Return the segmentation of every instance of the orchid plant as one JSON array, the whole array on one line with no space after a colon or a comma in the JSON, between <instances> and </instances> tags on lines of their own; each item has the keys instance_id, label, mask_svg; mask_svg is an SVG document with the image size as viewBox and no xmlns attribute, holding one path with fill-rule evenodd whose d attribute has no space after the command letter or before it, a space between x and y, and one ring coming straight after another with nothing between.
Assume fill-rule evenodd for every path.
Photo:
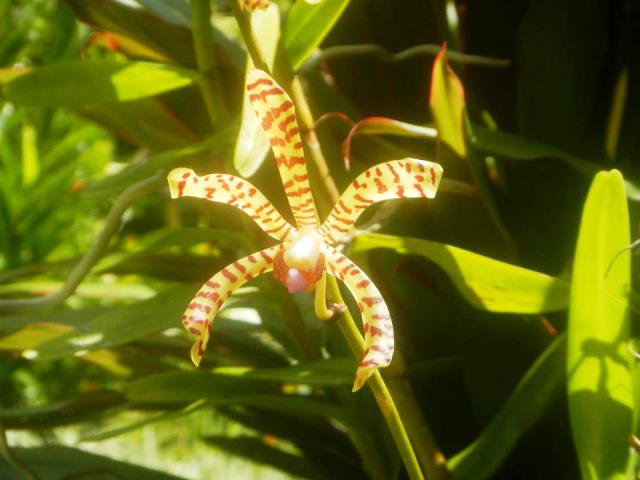
<instances>
[{"instance_id":1,"label":"orchid plant","mask_svg":"<svg viewBox=\"0 0 640 480\"><path fill-rule=\"evenodd\" d=\"M325 295L327 273L343 281L355 299L362 317L366 352L357 369L353 391L359 390L376 369L388 366L391 361L394 349L393 327L387 305L376 287L363 271L336 248L336 244L353 230L355 222L365 209L376 202L396 198L434 197L442 175L441 165L427 161L408 158L386 162L370 168L357 177L346 189L325 220L320 224L310 185L293 103L285 91L266 72L255 70L248 75L247 88L252 108L271 145L295 223L295 227L285 220L264 195L255 187L241 178L226 174L212 174L199 176L191 169L177 168L169 172L168 179L172 198L190 196L233 205L246 213L268 234L280 243L249 255L224 268L203 285L189 304L182 319L183 325L196 340L190 354L196 367L200 363L210 337L211 323L224 302L235 290L258 275L269 272L292 293L315 290L315 310L318 317L327 320L344 309L344 305L327 305Z\"/></svg>"}]
</instances>

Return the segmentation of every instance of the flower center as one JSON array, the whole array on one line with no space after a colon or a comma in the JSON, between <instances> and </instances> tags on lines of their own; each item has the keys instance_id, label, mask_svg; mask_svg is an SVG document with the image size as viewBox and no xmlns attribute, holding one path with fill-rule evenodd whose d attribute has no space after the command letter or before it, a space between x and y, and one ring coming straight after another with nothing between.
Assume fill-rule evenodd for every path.
<instances>
[{"instance_id":1,"label":"flower center","mask_svg":"<svg viewBox=\"0 0 640 480\"><path fill-rule=\"evenodd\" d=\"M286 244L284 250L277 254L274 263L274 276L292 293L312 290L320 279L325 267L322 238L316 230L310 227L305 227L298 232L296 236L291 242Z\"/></svg>"}]
</instances>

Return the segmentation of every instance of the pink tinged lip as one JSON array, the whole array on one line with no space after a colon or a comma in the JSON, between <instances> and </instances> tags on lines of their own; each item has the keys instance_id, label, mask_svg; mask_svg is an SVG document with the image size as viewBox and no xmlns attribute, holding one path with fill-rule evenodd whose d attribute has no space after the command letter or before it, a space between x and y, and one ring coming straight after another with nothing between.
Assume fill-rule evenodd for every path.
<instances>
[{"instance_id":1,"label":"pink tinged lip","mask_svg":"<svg viewBox=\"0 0 640 480\"><path fill-rule=\"evenodd\" d=\"M306 290L308 288L308 284L307 280L305 276L302 272L295 268L290 268L287 272L285 283L289 293L295 293Z\"/></svg>"}]
</instances>

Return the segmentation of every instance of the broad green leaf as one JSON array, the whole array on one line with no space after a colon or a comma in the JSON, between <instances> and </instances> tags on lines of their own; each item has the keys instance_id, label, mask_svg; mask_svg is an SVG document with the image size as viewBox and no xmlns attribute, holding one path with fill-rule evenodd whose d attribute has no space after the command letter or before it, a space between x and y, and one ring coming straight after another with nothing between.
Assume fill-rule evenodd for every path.
<instances>
[{"instance_id":1,"label":"broad green leaf","mask_svg":"<svg viewBox=\"0 0 640 480\"><path fill-rule=\"evenodd\" d=\"M268 465L295 477L310 479L322 479L323 477L313 469L304 456L286 452L278 448L269 445L262 439L246 436L231 438L224 436L211 436L204 437L204 441L235 456L239 456L244 458L255 464Z\"/></svg>"},{"instance_id":2,"label":"broad green leaf","mask_svg":"<svg viewBox=\"0 0 640 480\"><path fill-rule=\"evenodd\" d=\"M194 292L193 286L184 286L174 288L160 293L150 299L127 305L113 307L102 314L90 319L76 329L24 353L29 358L40 360L49 360L111 347L128 342L167 328L180 326L180 319L184 309Z\"/></svg>"},{"instance_id":3,"label":"broad green leaf","mask_svg":"<svg viewBox=\"0 0 640 480\"><path fill-rule=\"evenodd\" d=\"M561 310L567 308L569 288L568 282L545 274L506 263L453 246L421 239L378 234L365 234L356 237L352 247L352 253L361 253L377 248L390 248L401 254L422 256L434 262L446 272L459 292L470 304L479 309L504 313L537 313Z\"/></svg>"},{"instance_id":4,"label":"broad green leaf","mask_svg":"<svg viewBox=\"0 0 640 480\"><path fill-rule=\"evenodd\" d=\"M290 62L294 70L299 68L326 36L349 4L349 0L323 0L314 4L304 1L295 1L288 14L283 37L284 47Z\"/></svg>"},{"instance_id":5,"label":"broad green leaf","mask_svg":"<svg viewBox=\"0 0 640 480\"><path fill-rule=\"evenodd\" d=\"M436 57L433 65L429 98L429 104L438 132L440 140L446 143L461 157L466 157L465 124L465 98L463 86L459 79L448 64L446 57L446 43Z\"/></svg>"},{"instance_id":6,"label":"broad green leaf","mask_svg":"<svg viewBox=\"0 0 640 480\"><path fill-rule=\"evenodd\" d=\"M558 397L562 390L565 376L563 369L566 353L566 340L564 336L555 340L527 371L501 409L476 440L463 450L448 459L448 467L455 478L461 480L482 480L491 476L502 464L519 439L545 412L553 400Z\"/></svg>"},{"instance_id":7,"label":"broad green leaf","mask_svg":"<svg viewBox=\"0 0 640 480\"><path fill-rule=\"evenodd\" d=\"M567 371L570 419L582 477L589 480L626 479L629 467L629 439L632 429L633 402L630 357L627 348L630 337L628 298L630 290L630 251L614 257L630 244L629 218L622 174L616 170L598 173L594 179L584 206L574 261L569 313Z\"/></svg>"},{"instance_id":8,"label":"broad green leaf","mask_svg":"<svg viewBox=\"0 0 640 480\"><path fill-rule=\"evenodd\" d=\"M31 448L12 448L14 455L30 468L36 472L40 480L59 480L65 478L90 478L94 480L130 479L143 480L182 480L180 477L122 462L69 447L57 446L47 446ZM0 457L0 478L11 480L25 478L17 474L13 466L7 464L5 460Z\"/></svg>"},{"instance_id":9,"label":"broad green leaf","mask_svg":"<svg viewBox=\"0 0 640 480\"><path fill-rule=\"evenodd\" d=\"M234 154L234 166L241 176L248 177L254 174L264 160L271 148L270 144L261 127L249 101L249 93L246 88L247 81L249 74L254 68L252 61L248 58L246 69L242 117ZM280 14L276 4L271 4L266 10L259 9L251 14L251 22L254 34L260 46L265 59L270 68L272 68L280 35Z\"/></svg>"},{"instance_id":10,"label":"broad green leaf","mask_svg":"<svg viewBox=\"0 0 640 480\"><path fill-rule=\"evenodd\" d=\"M0 421L5 428L16 429L34 429L47 428L79 422L88 418L94 417L96 413L124 404L124 397L121 393L104 391L102 392L90 393L76 399L67 400L54 404L33 407L9 409L0 409Z\"/></svg>"},{"instance_id":11,"label":"broad green leaf","mask_svg":"<svg viewBox=\"0 0 640 480\"><path fill-rule=\"evenodd\" d=\"M8 100L17 104L39 106L76 107L86 105L122 102L156 95L189 85L195 80L196 72L183 68L146 62L80 61L66 61L42 67L14 79L4 86L4 93Z\"/></svg>"}]
</instances>

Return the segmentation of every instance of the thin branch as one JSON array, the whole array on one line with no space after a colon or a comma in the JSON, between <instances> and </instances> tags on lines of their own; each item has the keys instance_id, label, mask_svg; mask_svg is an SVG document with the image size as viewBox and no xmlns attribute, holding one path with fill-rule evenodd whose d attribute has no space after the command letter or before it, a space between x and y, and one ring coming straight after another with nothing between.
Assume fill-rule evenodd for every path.
<instances>
[{"instance_id":1,"label":"thin branch","mask_svg":"<svg viewBox=\"0 0 640 480\"><path fill-rule=\"evenodd\" d=\"M99 259L108 246L109 241L120 225L122 215L135 199L159 188L164 182L163 175L158 174L130 186L117 198L107 215L102 231L70 273L65 283L60 290L45 296L37 298L19 299L6 299L0 300L0 311L33 309L56 306L65 301L75 290Z\"/></svg>"},{"instance_id":2,"label":"thin branch","mask_svg":"<svg viewBox=\"0 0 640 480\"><path fill-rule=\"evenodd\" d=\"M192 32L193 42L198 69L201 74L199 84L210 121L214 130L219 130L225 126L229 118L229 112L222 91L220 77L216 60L215 53L212 49L213 41L210 22L211 14L209 0L191 0Z\"/></svg>"},{"instance_id":3,"label":"thin branch","mask_svg":"<svg viewBox=\"0 0 640 480\"><path fill-rule=\"evenodd\" d=\"M18 459L13 453L7 441L6 431L2 425L0 425L0 455L4 458L6 462L18 471L28 480L39 480L39 476L32 470Z\"/></svg>"},{"instance_id":4,"label":"thin branch","mask_svg":"<svg viewBox=\"0 0 640 480\"><path fill-rule=\"evenodd\" d=\"M357 45L345 45L330 47L326 48L314 55L300 67L300 71L308 71L316 68L323 62L343 58L348 58L354 56L372 56L383 62L393 63L403 61L424 55L431 56L437 55L441 49L441 45L429 44L417 45L397 53L392 53L380 46L375 44L361 44ZM477 55L466 54L449 50L446 55L451 62L466 65L473 65L494 68L504 68L511 65L511 60L507 59L494 58Z\"/></svg>"}]
</instances>

